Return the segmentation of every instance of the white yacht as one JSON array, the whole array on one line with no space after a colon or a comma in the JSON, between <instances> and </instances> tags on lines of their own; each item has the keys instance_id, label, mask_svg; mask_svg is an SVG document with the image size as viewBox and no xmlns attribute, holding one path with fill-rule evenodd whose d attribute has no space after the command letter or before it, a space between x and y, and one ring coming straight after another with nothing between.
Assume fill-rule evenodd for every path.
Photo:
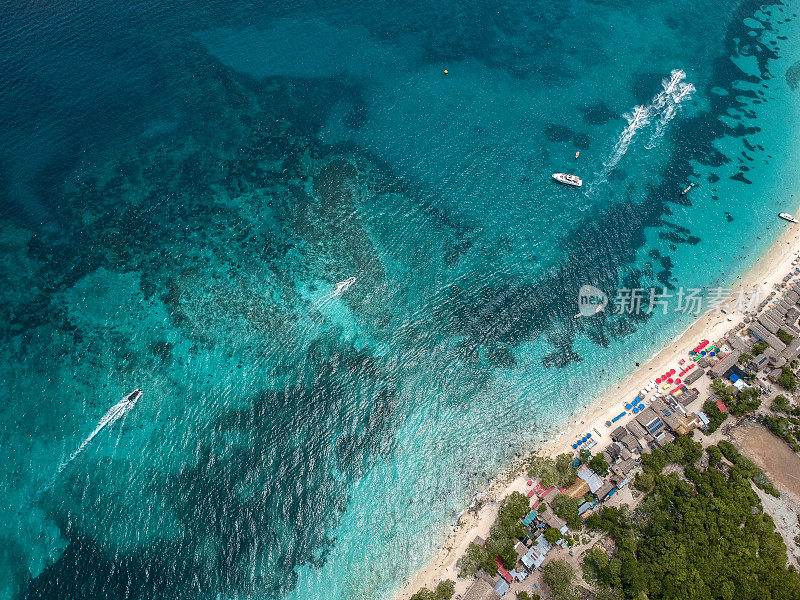
<instances>
[{"instance_id":1,"label":"white yacht","mask_svg":"<svg viewBox=\"0 0 800 600\"><path fill-rule=\"evenodd\" d=\"M560 183L576 187L582 187L583 181L577 176L572 174L558 173L554 173L552 176L554 180Z\"/></svg>"},{"instance_id":2,"label":"white yacht","mask_svg":"<svg viewBox=\"0 0 800 600\"><path fill-rule=\"evenodd\" d=\"M793 223L800 223L800 220L799 220L794 216L788 213L781 213L780 212L779 217Z\"/></svg>"}]
</instances>

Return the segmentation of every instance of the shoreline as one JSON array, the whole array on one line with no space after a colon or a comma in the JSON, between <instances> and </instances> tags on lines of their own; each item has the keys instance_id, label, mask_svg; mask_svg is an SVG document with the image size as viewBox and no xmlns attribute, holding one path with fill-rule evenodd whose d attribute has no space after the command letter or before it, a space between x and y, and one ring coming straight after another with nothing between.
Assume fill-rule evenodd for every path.
<instances>
[{"instance_id":1,"label":"shoreline","mask_svg":"<svg viewBox=\"0 0 800 600\"><path fill-rule=\"evenodd\" d=\"M604 425L620 412L620 406L630 400L652 380L683 357L702 339L717 341L743 322L747 314L736 309L739 294L760 291L765 301L793 267L792 262L800 251L800 225L787 224L787 228L748 270L737 278L727 298L717 307L702 314L660 350L578 410L551 438L540 445L535 454L552 457L564 452L572 452L571 446L563 439L578 428L582 431L598 431L602 446L606 444L611 429ZM524 468L527 462L526 458L514 460L500 471L485 492L476 495L468 507L461 513L441 549L411 578L402 585L393 596L394 600L407 600L423 586L433 590L440 579L451 579L458 583L455 563L464 553L470 542L477 536L486 537L499 509L500 501L513 491L527 492L527 478Z\"/></svg>"}]
</instances>

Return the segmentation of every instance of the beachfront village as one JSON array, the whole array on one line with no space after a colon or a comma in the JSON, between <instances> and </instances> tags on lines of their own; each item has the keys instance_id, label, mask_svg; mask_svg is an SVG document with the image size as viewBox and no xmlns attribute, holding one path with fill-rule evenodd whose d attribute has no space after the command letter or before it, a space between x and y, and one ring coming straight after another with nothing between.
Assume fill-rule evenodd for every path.
<instances>
[{"instance_id":1,"label":"beachfront village","mask_svg":"<svg viewBox=\"0 0 800 600\"><path fill-rule=\"evenodd\" d=\"M563 452L532 457L522 473L488 509L481 506L483 527L473 527L469 540L458 548L460 556L428 586L413 593L412 600L578 599L649 598L800 598L800 455L800 398L796 397L800 349L800 271L794 262L793 270L758 307L746 314L718 340L701 339L621 405L617 414L577 436L560 440Z\"/></svg>"}]
</instances>

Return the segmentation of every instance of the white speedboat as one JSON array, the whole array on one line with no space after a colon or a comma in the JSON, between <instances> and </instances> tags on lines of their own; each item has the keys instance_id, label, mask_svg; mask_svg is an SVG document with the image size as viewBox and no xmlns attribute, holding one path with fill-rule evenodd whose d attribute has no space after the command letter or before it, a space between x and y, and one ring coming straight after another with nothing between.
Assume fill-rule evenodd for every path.
<instances>
[{"instance_id":1,"label":"white speedboat","mask_svg":"<svg viewBox=\"0 0 800 600\"><path fill-rule=\"evenodd\" d=\"M779 217L793 223L800 223L800 220L799 220L794 216L788 213L781 213L780 212Z\"/></svg>"},{"instance_id":2,"label":"white speedboat","mask_svg":"<svg viewBox=\"0 0 800 600\"><path fill-rule=\"evenodd\" d=\"M576 187L582 187L583 181L577 176L572 174L558 173L554 173L552 176L553 179L560 183Z\"/></svg>"},{"instance_id":3,"label":"white speedboat","mask_svg":"<svg viewBox=\"0 0 800 600\"><path fill-rule=\"evenodd\" d=\"M136 389L129 394L123 399L125 410L131 409L140 398L142 394L142 389Z\"/></svg>"},{"instance_id":4,"label":"white speedboat","mask_svg":"<svg viewBox=\"0 0 800 600\"><path fill-rule=\"evenodd\" d=\"M336 284L332 293L333 297L339 297L352 286L356 282L356 278L351 276L345 280L341 281Z\"/></svg>"}]
</instances>

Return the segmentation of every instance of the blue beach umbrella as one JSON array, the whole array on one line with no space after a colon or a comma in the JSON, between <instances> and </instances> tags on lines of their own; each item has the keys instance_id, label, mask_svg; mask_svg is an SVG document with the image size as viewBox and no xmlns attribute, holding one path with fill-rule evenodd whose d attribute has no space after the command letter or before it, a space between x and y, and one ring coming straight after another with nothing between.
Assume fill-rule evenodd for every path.
<instances>
[{"instance_id":1,"label":"blue beach umbrella","mask_svg":"<svg viewBox=\"0 0 800 600\"><path fill-rule=\"evenodd\" d=\"M707 354L706 351L701 351L701 356L705 356Z\"/></svg>"},{"instance_id":2,"label":"blue beach umbrella","mask_svg":"<svg viewBox=\"0 0 800 600\"><path fill-rule=\"evenodd\" d=\"M716 352L713 352L713 351L709 353L712 357L716 356Z\"/></svg>"},{"instance_id":3,"label":"blue beach umbrella","mask_svg":"<svg viewBox=\"0 0 800 600\"><path fill-rule=\"evenodd\" d=\"M586 436L587 438L591 438L592 436L592 434L591 433L587 433Z\"/></svg>"},{"instance_id":4,"label":"blue beach umbrella","mask_svg":"<svg viewBox=\"0 0 800 600\"><path fill-rule=\"evenodd\" d=\"M577 445L581 445L582 444L582 440L578 440L577 443Z\"/></svg>"},{"instance_id":5,"label":"blue beach umbrella","mask_svg":"<svg viewBox=\"0 0 800 600\"><path fill-rule=\"evenodd\" d=\"M640 404L638 408L641 410L644 410L645 409L645 405L643 403L641 404Z\"/></svg>"},{"instance_id":6,"label":"blue beach umbrella","mask_svg":"<svg viewBox=\"0 0 800 600\"><path fill-rule=\"evenodd\" d=\"M577 449L578 448L578 444L576 443L572 445L573 449Z\"/></svg>"},{"instance_id":7,"label":"blue beach umbrella","mask_svg":"<svg viewBox=\"0 0 800 600\"><path fill-rule=\"evenodd\" d=\"M639 408L637 407L633 409L633 413L636 414L639 412Z\"/></svg>"},{"instance_id":8,"label":"blue beach umbrella","mask_svg":"<svg viewBox=\"0 0 800 600\"><path fill-rule=\"evenodd\" d=\"M584 436L581 441L584 442L585 442L589 439L588 438Z\"/></svg>"},{"instance_id":9,"label":"blue beach umbrella","mask_svg":"<svg viewBox=\"0 0 800 600\"><path fill-rule=\"evenodd\" d=\"M633 406L629 403L626 403L625 406L626 410L630 410L632 407Z\"/></svg>"}]
</instances>

